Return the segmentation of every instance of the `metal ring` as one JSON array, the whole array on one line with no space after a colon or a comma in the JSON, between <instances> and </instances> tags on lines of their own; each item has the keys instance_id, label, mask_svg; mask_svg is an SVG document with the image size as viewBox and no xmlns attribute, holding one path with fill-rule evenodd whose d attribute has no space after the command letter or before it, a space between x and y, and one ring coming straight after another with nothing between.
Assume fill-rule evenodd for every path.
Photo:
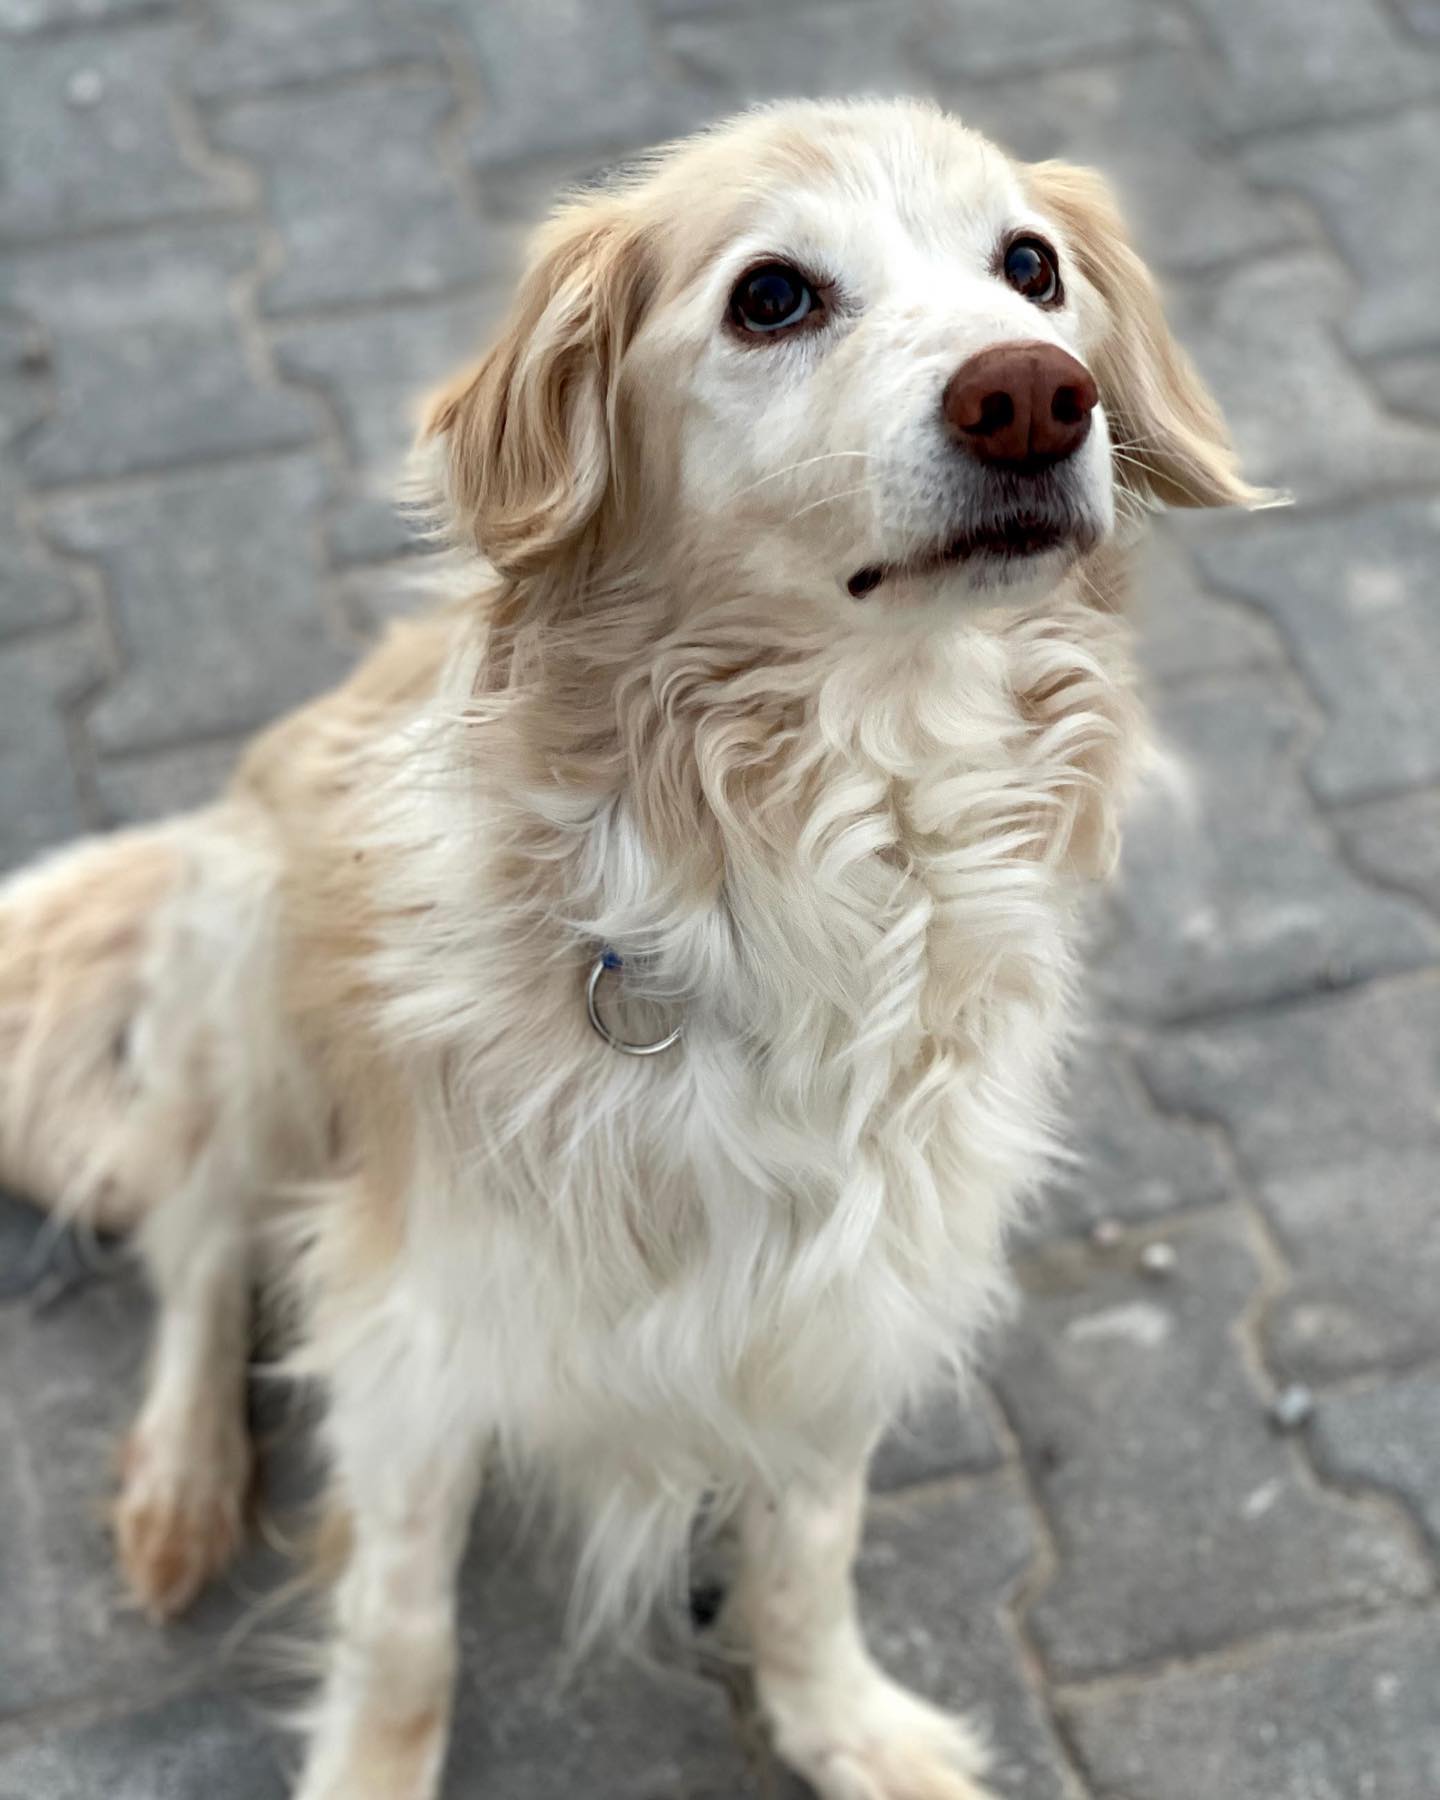
<instances>
[{"instance_id":1,"label":"metal ring","mask_svg":"<svg viewBox=\"0 0 1440 1800\"><path fill-rule=\"evenodd\" d=\"M682 1028L679 1024L665 1036L652 1042L643 1044L626 1041L616 1036L605 1023L598 1010L597 997L600 981L606 972L619 967L619 960L607 951L602 951L591 966L586 989L586 1004L589 1021L596 1032L611 1048L624 1054L643 1057L658 1054L672 1047L682 1036Z\"/></svg>"}]
</instances>

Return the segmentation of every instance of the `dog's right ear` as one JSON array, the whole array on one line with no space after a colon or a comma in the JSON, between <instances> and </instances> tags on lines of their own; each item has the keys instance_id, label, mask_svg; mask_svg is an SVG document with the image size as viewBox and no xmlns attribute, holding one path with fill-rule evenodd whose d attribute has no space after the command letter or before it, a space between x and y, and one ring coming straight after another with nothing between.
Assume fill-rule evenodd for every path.
<instances>
[{"instance_id":1,"label":"dog's right ear","mask_svg":"<svg viewBox=\"0 0 1440 1800\"><path fill-rule=\"evenodd\" d=\"M1152 275L1129 240L1113 192L1096 171L1059 162L1043 162L1025 168L1025 181L1038 207L1062 225L1077 265L1106 308L1109 329L1090 355L1117 453L1116 484L1168 505L1183 507L1255 507L1275 498L1244 480L1219 407L1170 331Z\"/></svg>"},{"instance_id":2,"label":"dog's right ear","mask_svg":"<svg viewBox=\"0 0 1440 1800\"><path fill-rule=\"evenodd\" d=\"M478 547L504 575L524 574L573 549L601 513L613 485L616 401L622 359L643 317L653 281L644 232L621 197L603 195L571 203L543 228L507 319L496 341L481 361L433 397L424 415L420 439L441 459L440 504L451 536Z\"/></svg>"}]
</instances>

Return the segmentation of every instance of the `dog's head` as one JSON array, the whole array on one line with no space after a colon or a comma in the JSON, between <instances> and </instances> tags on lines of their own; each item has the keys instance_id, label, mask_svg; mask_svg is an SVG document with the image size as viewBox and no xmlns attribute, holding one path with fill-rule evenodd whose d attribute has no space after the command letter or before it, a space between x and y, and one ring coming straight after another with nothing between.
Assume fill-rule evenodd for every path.
<instances>
[{"instance_id":1,"label":"dog's head","mask_svg":"<svg viewBox=\"0 0 1440 1800\"><path fill-rule=\"evenodd\" d=\"M573 563L647 558L710 592L730 581L782 603L852 611L868 597L927 610L981 590L1039 594L1149 503L1212 506L1250 503L1216 407L1168 330L1152 279L1128 240L1110 192L1096 175L1060 164L1019 165L941 112L916 103L801 104L760 111L667 151L617 185L571 202L543 230L510 316L490 354L433 403L426 432L442 446L450 521L510 577Z\"/></svg>"}]
</instances>

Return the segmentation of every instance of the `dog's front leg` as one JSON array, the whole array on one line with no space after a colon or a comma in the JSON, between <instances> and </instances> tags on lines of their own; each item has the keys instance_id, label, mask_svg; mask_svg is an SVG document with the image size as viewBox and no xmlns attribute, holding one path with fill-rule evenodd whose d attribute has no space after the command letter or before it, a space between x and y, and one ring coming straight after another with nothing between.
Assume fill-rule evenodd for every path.
<instances>
[{"instance_id":1,"label":"dog's front leg","mask_svg":"<svg viewBox=\"0 0 1440 1800\"><path fill-rule=\"evenodd\" d=\"M360 1416L345 1406L342 1397L331 1420L336 1446L337 1503L349 1550L336 1590L334 1635L297 1800L433 1800L439 1789L448 1735L456 1655L456 1579L479 1484L483 1440L479 1435L417 1442L414 1406L404 1416L370 1404Z\"/></svg>"},{"instance_id":2,"label":"dog's front leg","mask_svg":"<svg viewBox=\"0 0 1440 1800\"><path fill-rule=\"evenodd\" d=\"M988 1800L987 1792L970 1777L983 1768L984 1756L965 1725L894 1683L873 1661L864 1643L851 1578L866 1496L862 1466L823 1491L793 1489L782 1495L755 1491L746 1498L741 1515L741 1567L732 1603L751 1652L758 1698L780 1756L811 1783L823 1800Z\"/></svg>"}]
</instances>

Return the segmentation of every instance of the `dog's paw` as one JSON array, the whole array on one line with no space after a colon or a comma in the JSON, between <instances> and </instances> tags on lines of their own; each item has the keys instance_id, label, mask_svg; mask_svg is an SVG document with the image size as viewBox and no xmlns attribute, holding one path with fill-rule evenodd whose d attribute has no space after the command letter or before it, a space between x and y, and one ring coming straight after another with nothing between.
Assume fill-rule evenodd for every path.
<instances>
[{"instance_id":1,"label":"dog's paw","mask_svg":"<svg viewBox=\"0 0 1440 1800\"><path fill-rule=\"evenodd\" d=\"M852 1683L823 1689L813 1682L792 1688L768 1683L762 1689L763 1703L778 1755L813 1787L820 1800L994 1800L992 1792L977 1781L989 1760L979 1740L963 1721L937 1709L875 1671L858 1688Z\"/></svg>"},{"instance_id":2,"label":"dog's paw","mask_svg":"<svg viewBox=\"0 0 1440 1800\"><path fill-rule=\"evenodd\" d=\"M120 1489L112 1514L119 1568L135 1600L158 1623L175 1617L190 1604L204 1584L228 1564L241 1543L251 1464L250 1445L241 1422L201 1435L138 1426L122 1447Z\"/></svg>"}]
</instances>

